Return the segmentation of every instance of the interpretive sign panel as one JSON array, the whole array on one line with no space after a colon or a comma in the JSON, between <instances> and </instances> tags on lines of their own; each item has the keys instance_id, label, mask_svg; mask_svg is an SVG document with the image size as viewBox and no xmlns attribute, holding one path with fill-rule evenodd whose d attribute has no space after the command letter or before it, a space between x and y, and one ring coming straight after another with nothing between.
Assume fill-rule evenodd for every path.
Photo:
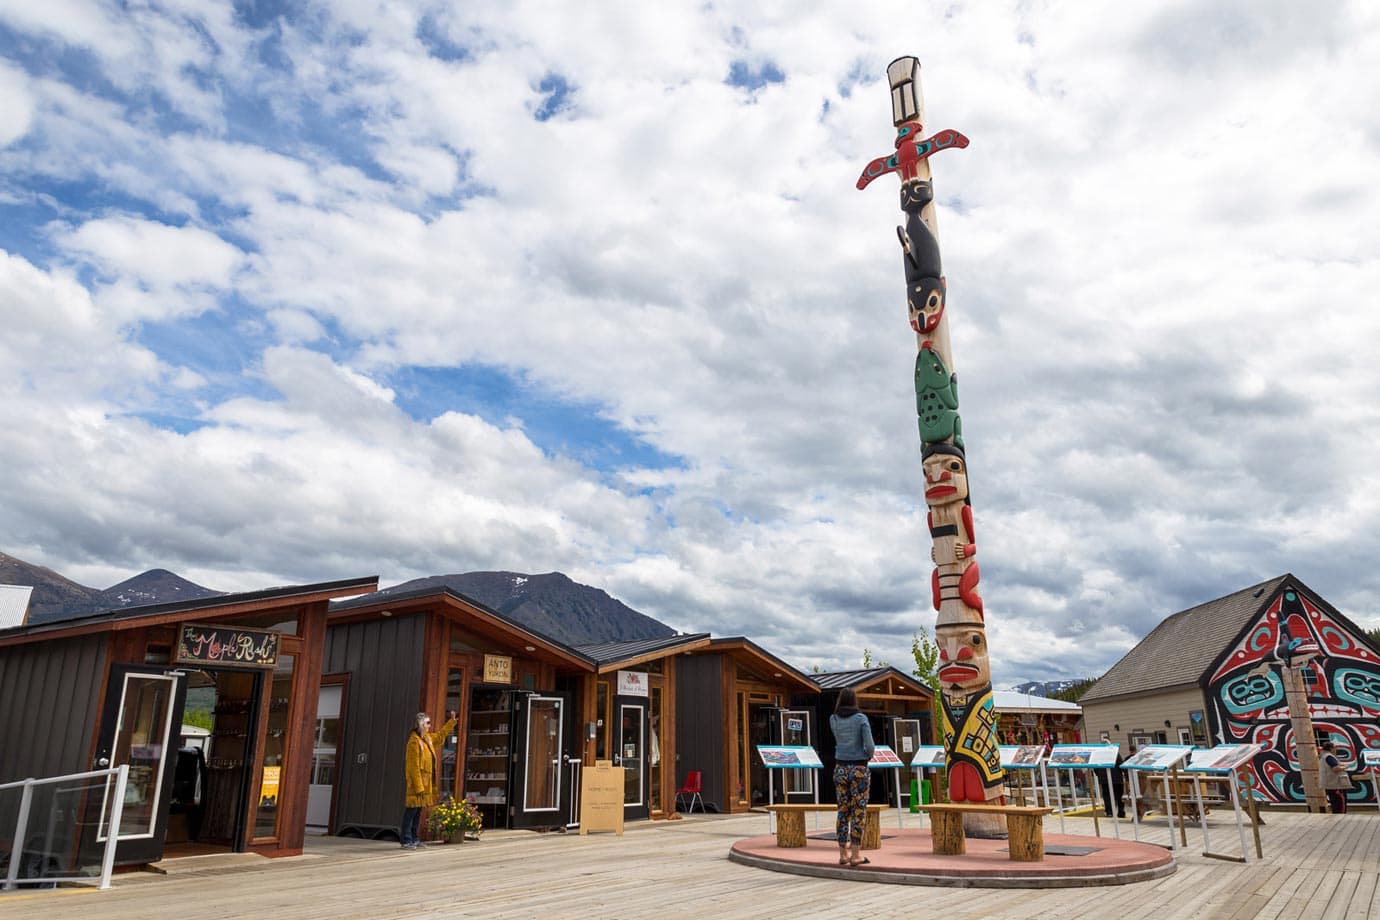
<instances>
[{"instance_id":1,"label":"interpretive sign panel","mask_svg":"<svg viewBox=\"0 0 1380 920\"><path fill-rule=\"evenodd\" d=\"M622 836L624 829L624 802L625 790L624 767L614 767L610 761L597 761L594 767L581 770L580 820L580 834L584 835L591 831L611 830Z\"/></svg>"},{"instance_id":2,"label":"interpretive sign panel","mask_svg":"<svg viewBox=\"0 0 1380 920\"><path fill-rule=\"evenodd\" d=\"M1123 762L1122 766L1127 769L1154 772L1162 772L1181 762L1193 749L1191 745L1174 745L1152 744L1140 748L1134 755Z\"/></svg>"},{"instance_id":3,"label":"interpretive sign panel","mask_svg":"<svg viewBox=\"0 0 1380 920\"><path fill-rule=\"evenodd\" d=\"M1245 764L1254 758L1261 750L1260 746L1252 744L1224 744L1205 750L1195 750L1185 770L1192 772L1224 773L1229 772Z\"/></svg>"},{"instance_id":4,"label":"interpretive sign panel","mask_svg":"<svg viewBox=\"0 0 1380 920\"><path fill-rule=\"evenodd\" d=\"M890 746L882 745L876 745L868 765L870 769L885 768L900 768L906 765Z\"/></svg>"},{"instance_id":5,"label":"interpretive sign panel","mask_svg":"<svg viewBox=\"0 0 1380 920\"><path fill-rule=\"evenodd\" d=\"M266 668L276 666L280 633L269 631L223 626L182 624L177 649L173 661L177 664L212 664L224 667Z\"/></svg>"},{"instance_id":6,"label":"interpretive sign panel","mask_svg":"<svg viewBox=\"0 0 1380 920\"><path fill-rule=\"evenodd\" d=\"M1118 748L1114 743L1106 745L1055 745L1048 759L1048 765L1055 768L1074 769L1098 769L1115 767Z\"/></svg>"},{"instance_id":7,"label":"interpretive sign panel","mask_svg":"<svg viewBox=\"0 0 1380 920\"><path fill-rule=\"evenodd\" d=\"M915 768L930 767L936 768L945 766L945 749L941 746L922 745L917 748L914 756L911 761L911 766Z\"/></svg>"},{"instance_id":8,"label":"interpretive sign panel","mask_svg":"<svg viewBox=\"0 0 1380 920\"><path fill-rule=\"evenodd\" d=\"M822 762L814 749L808 746L772 746L760 745L756 748L766 768L794 768L823 767Z\"/></svg>"},{"instance_id":9,"label":"interpretive sign panel","mask_svg":"<svg viewBox=\"0 0 1380 920\"><path fill-rule=\"evenodd\" d=\"M1036 769L1044 755L1044 745L1003 745L998 747L1003 768L1012 769Z\"/></svg>"},{"instance_id":10,"label":"interpretive sign panel","mask_svg":"<svg viewBox=\"0 0 1380 920\"><path fill-rule=\"evenodd\" d=\"M1359 753L1361 753L1362 763L1365 767L1374 769L1380 767L1380 750L1364 750Z\"/></svg>"}]
</instances>

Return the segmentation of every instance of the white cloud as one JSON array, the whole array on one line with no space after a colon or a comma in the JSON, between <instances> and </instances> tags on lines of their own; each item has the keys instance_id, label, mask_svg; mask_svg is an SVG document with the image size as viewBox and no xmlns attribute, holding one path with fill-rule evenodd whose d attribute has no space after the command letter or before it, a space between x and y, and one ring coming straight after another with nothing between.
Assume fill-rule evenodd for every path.
<instances>
[{"instance_id":1,"label":"white cloud","mask_svg":"<svg viewBox=\"0 0 1380 920\"><path fill-rule=\"evenodd\" d=\"M387 580L466 569L566 570L681 628L747 634L804 665L854 665L863 647L904 665L911 631L932 622L911 375L915 344L904 318L894 183L853 191L860 167L892 145L883 67L897 52L920 51L930 126L962 129L974 143L933 160L982 567L998 677L1079 675L1106 666L1162 615L1291 569L1363 622L1380 591L1370 569L1380 508L1371 500L1380 430L1374 350L1380 116L1368 106L1380 21L1359 2L1301 15L1291 4L1162 2L1097 14L1069 5L879 4L803 16L746 4L555 10L546 5L336 4L257 28L227 9L177 3L122 16L101 4L4 12L10 29L92 54L108 87L3 69L0 96L28 116L0 128L0 193L40 210L0 269L16 322L0 348L9 363L7 418L34 434L8 455L18 483L53 478L0 516L16 545L45 547L47 565L171 567L222 588L380 571ZM463 403L414 421L387 379L400 366L503 368L542 392L592 406L684 465L596 472L550 449L524 410ZM135 343L136 329L202 313L222 318L229 339L162 360ZM178 435L127 417L172 401L204 428ZM724 83L734 61L775 65L786 79L750 91ZM554 73L570 88L564 109L540 123L541 81ZM196 358L199 349L243 351L244 380ZM55 477L48 458L70 424L82 434ZM427 55L419 28L449 45L451 60Z\"/></svg>"}]
</instances>

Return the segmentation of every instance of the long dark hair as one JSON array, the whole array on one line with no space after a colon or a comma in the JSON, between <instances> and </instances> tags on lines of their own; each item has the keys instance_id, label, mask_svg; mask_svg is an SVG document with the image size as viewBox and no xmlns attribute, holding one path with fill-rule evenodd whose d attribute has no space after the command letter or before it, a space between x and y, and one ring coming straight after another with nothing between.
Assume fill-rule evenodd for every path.
<instances>
[{"instance_id":1,"label":"long dark hair","mask_svg":"<svg viewBox=\"0 0 1380 920\"><path fill-rule=\"evenodd\" d=\"M836 713L845 708L858 709L858 703L856 691L851 688L843 688L840 692L836 704L835 711Z\"/></svg>"}]
</instances>

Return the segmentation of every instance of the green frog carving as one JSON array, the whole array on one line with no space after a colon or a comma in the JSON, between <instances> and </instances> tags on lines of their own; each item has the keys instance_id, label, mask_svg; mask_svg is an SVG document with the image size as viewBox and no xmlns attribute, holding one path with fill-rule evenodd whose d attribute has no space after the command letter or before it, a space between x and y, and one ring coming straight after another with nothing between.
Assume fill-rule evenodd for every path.
<instances>
[{"instance_id":1,"label":"green frog carving","mask_svg":"<svg viewBox=\"0 0 1380 920\"><path fill-rule=\"evenodd\" d=\"M921 442L930 444L952 440L956 447L962 448L961 419L958 412L957 375L950 373L939 354L927 343L918 351L915 369L915 385Z\"/></svg>"}]
</instances>

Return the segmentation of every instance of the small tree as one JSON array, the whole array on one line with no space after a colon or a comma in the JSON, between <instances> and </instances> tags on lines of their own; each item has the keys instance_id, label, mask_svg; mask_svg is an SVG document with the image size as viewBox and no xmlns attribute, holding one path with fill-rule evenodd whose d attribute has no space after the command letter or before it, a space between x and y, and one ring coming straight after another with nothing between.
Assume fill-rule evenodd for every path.
<instances>
[{"instance_id":1,"label":"small tree","mask_svg":"<svg viewBox=\"0 0 1380 920\"><path fill-rule=\"evenodd\" d=\"M920 627L913 635L911 649L915 664L913 671L914 676L932 690L932 704L931 708L932 728L938 742L943 745L941 713L942 700L941 693L941 682L937 673L939 660L939 649L924 627ZM935 801L946 801L946 769L939 769L936 774L936 786L932 789Z\"/></svg>"}]
</instances>

